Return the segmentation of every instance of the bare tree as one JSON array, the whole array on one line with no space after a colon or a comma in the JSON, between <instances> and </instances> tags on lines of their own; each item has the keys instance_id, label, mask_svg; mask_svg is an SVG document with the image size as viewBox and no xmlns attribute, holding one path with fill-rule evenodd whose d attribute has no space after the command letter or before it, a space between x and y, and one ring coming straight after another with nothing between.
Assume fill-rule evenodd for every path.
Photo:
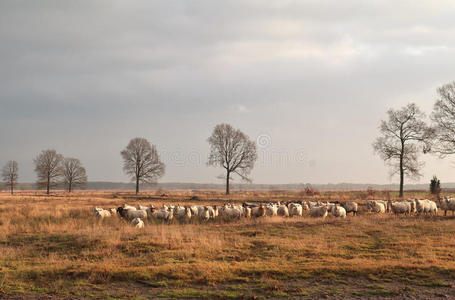
<instances>
[{"instance_id":1,"label":"bare tree","mask_svg":"<svg viewBox=\"0 0 455 300\"><path fill-rule=\"evenodd\" d=\"M35 167L35 171L37 174L37 182L38 186L47 188L46 189L48 195L50 192L50 188L54 186L58 183L61 176L61 168L60 168L63 157L60 153L59 155L55 150L44 150L34 159Z\"/></svg>"},{"instance_id":2,"label":"bare tree","mask_svg":"<svg viewBox=\"0 0 455 300\"><path fill-rule=\"evenodd\" d=\"M232 173L240 176L242 180L251 181L248 177L257 159L257 155L256 144L252 141L244 133L228 124L219 124L214 129L211 136L207 139L210 145L210 153L207 165L223 167L226 171L226 194L228 195L230 191L230 182Z\"/></svg>"},{"instance_id":3,"label":"bare tree","mask_svg":"<svg viewBox=\"0 0 455 300\"><path fill-rule=\"evenodd\" d=\"M439 97L435 103L431 118L434 124L435 136L435 142L432 146L432 151L443 156L451 154L455 154L455 82L454 82L441 86L437 91L439 95Z\"/></svg>"},{"instance_id":4,"label":"bare tree","mask_svg":"<svg viewBox=\"0 0 455 300\"><path fill-rule=\"evenodd\" d=\"M424 164L418 160L420 151L418 146L423 146L423 151L425 154L428 150L430 130L424 121L425 115L415 104L412 103L398 110L391 109L387 112L388 116L388 121L381 121L380 130L381 136L377 138L373 145L374 150L385 162L391 169L391 176L399 173L400 179L400 197L403 197L404 177L417 178L421 176L420 171Z\"/></svg>"},{"instance_id":5,"label":"bare tree","mask_svg":"<svg viewBox=\"0 0 455 300\"><path fill-rule=\"evenodd\" d=\"M139 185L142 183L152 183L164 175L165 169L165 165L160 159L155 146L150 144L145 138L135 138L130 141L128 145L121 153L124 163L123 170L132 180L136 182L136 194L139 194Z\"/></svg>"},{"instance_id":6,"label":"bare tree","mask_svg":"<svg viewBox=\"0 0 455 300\"><path fill-rule=\"evenodd\" d=\"M72 192L73 188L77 186L85 185L87 182L87 178L86 171L79 159L73 158L64 158L61 165L61 174L63 179L63 183L67 186L68 192Z\"/></svg>"},{"instance_id":7,"label":"bare tree","mask_svg":"<svg viewBox=\"0 0 455 300\"><path fill-rule=\"evenodd\" d=\"M11 195L13 195L15 186L16 186L18 179L18 164L17 162L12 160L7 163L4 167L2 171L2 178L5 182L7 187L10 189Z\"/></svg>"}]
</instances>

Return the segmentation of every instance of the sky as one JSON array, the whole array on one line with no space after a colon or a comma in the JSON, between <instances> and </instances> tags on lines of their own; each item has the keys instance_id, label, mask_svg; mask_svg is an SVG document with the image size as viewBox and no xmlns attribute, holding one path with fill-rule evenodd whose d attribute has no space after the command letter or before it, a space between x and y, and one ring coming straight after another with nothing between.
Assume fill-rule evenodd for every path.
<instances>
[{"instance_id":1,"label":"sky","mask_svg":"<svg viewBox=\"0 0 455 300\"><path fill-rule=\"evenodd\" d=\"M274 1L199 1L138 1L132 0L44 1L1 0L0 6L0 165L14 159L19 163L21 182L35 181L33 158L43 149L55 149L65 156L79 158L85 166L90 181L129 181L122 170L121 151L132 137L144 137L156 146L166 166L166 173L161 182L217 183L222 170L206 165L209 148L207 140L216 124L228 123L240 129L258 144L259 158L251 175L254 183L396 183L399 178L390 178L388 169L372 149L372 143L379 133L378 126L389 108L399 108L413 101L429 115L437 97L436 88L455 80L455 1L420 1L354 0ZM444 182L455 182L454 156L442 159L429 155L421 156L426 163L421 181L406 181L426 183L435 173Z\"/></svg>"}]
</instances>

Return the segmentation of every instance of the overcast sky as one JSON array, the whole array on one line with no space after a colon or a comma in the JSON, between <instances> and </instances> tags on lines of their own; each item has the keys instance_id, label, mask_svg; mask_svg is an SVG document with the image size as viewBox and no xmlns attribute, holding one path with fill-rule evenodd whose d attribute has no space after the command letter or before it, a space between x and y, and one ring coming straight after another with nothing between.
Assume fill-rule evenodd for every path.
<instances>
[{"instance_id":1,"label":"overcast sky","mask_svg":"<svg viewBox=\"0 0 455 300\"><path fill-rule=\"evenodd\" d=\"M0 6L0 164L12 159L19 161L20 181L34 181L33 158L43 149L54 148L63 155L80 158L86 167L90 181L128 181L122 170L120 152L132 137L144 137L156 145L167 167L163 182L219 182L221 170L206 166L208 150L207 138L216 124L226 122L242 130L259 144L259 158L252 175L255 183L326 183L330 182L381 183L397 182L398 178L390 179L387 168L370 146L378 134L379 123L389 108L398 108L413 101L429 114L436 98L436 88L455 79L455 1L363 1L244 1L171 1L93 1L37 1L1 0ZM454 157L441 160L425 155L426 167L421 182L427 182L434 173L444 182L455 181Z\"/></svg>"}]
</instances>

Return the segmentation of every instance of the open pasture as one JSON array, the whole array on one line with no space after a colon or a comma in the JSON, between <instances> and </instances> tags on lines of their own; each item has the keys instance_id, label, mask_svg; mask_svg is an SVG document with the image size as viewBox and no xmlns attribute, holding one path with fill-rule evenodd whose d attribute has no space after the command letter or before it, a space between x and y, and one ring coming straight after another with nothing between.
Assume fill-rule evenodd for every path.
<instances>
[{"instance_id":1,"label":"open pasture","mask_svg":"<svg viewBox=\"0 0 455 300\"><path fill-rule=\"evenodd\" d=\"M57 192L48 196L38 192L19 192L13 196L0 193L0 298L43 297L82 298L223 298L354 298L379 297L392 298L411 297L420 298L455 297L455 219L451 215L444 217L441 211L438 216L395 216L391 214L376 215L365 211L365 200L371 198L379 199L396 198L395 194L379 193L370 196L365 192L329 192L311 197L301 192L276 191L264 192L236 192L228 197L217 191L194 192L190 191L157 191L145 192L137 196L125 191L88 191L68 193ZM111 208L127 203L131 205L200 204L220 205L226 203L311 200L332 201L357 201L360 206L359 216L339 219L330 216L323 220L308 217L308 211L300 218L269 217L228 222L213 220L203 223L191 222L187 224L146 222L144 229L138 229L119 218L97 220L93 215L93 207ZM405 195L411 197L430 197L424 193L416 192Z\"/></svg>"}]
</instances>

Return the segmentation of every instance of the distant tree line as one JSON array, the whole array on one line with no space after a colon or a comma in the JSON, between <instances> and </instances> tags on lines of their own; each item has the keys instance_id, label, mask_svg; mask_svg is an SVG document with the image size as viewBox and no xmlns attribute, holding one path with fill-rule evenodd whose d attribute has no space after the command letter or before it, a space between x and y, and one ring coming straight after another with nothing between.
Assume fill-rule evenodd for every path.
<instances>
[{"instance_id":1,"label":"distant tree line","mask_svg":"<svg viewBox=\"0 0 455 300\"><path fill-rule=\"evenodd\" d=\"M415 103L411 103L399 109L391 109L387 111L387 120L382 120L379 128L380 134L373 143L373 149L384 161L390 168L390 176L399 175L400 181L400 197L403 197L404 178L420 178L424 163L419 160L421 153L432 153L444 157L455 153L455 81L437 89L438 95L433 111L430 117L431 123L426 123L426 116ZM226 174L221 177L225 179L226 189L226 194L230 194L230 182L235 174L245 181L251 182L250 174L257 159L257 153L256 144L244 133L228 124L220 124L215 126L211 135L207 140L210 146L210 152L207 165L224 168ZM87 180L86 170L77 158L65 158L54 150L43 150L34 160L37 183L40 187L45 188L47 193L58 184L64 184L69 192L75 188L86 184ZM156 146L149 143L146 139L138 137L132 139L120 153L123 160L123 171L135 183L137 195L140 190L140 185L146 183L154 183L165 174L165 165L160 159ZM9 161L2 170L2 178L12 195L18 180L18 165L16 161ZM439 180L434 179L432 183L432 192L441 189Z\"/></svg>"},{"instance_id":2,"label":"distant tree line","mask_svg":"<svg viewBox=\"0 0 455 300\"><path fill-rule=\"evenodd\" d=\"M211 151L207 164L211 166L218 166L224 168L226 172L226 194L230 193L230 181L235 173L244 181L252 181L248 176L253 168L257 158L256 145L244 133L228 124L219 124L214 129L212 134L208 139ZM64 184L68 192L87 183L87 176L86 171L79 159L73 158L65 158L54 149L44 150L33 160L37 177L37 186L45 189L48 195L51 189L59 185ZM165 174L165 165L160 159L156 146L151 144L144 138L137 137L132 139L120 153L123 160L123 171L135 183L137 195L139 193L141 184L154 183ZM2 178L12 195L18 181L18 163L14 161L9 161L2 170Z\"/></svg>"}]
</instances>

